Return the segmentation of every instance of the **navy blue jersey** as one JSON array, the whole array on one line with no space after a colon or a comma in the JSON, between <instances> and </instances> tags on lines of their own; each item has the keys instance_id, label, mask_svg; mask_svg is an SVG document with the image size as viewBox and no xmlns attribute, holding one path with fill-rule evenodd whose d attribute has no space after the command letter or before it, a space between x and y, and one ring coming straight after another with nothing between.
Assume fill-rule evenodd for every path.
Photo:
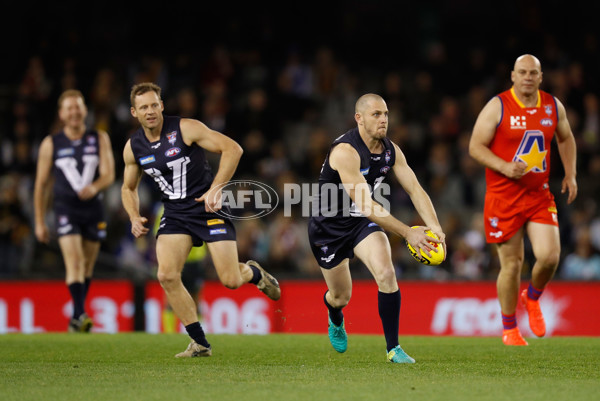
<instances>
[{"instance_id":1,"label":"navy blue jersey","mask_svg":"<svg viewBox=\"0 0 600 401\"><path fill-rule=\"evenodd\" d=\"M323 226L330 225L341 229L349 227L358 222L352 220L356 217L363 217L344 189L338 172L332 169L329 163L329 155L334 147L342 143L347 143L356 149L360 157L360 171L371 188L371 194L381 184L394 164L396 155L394 146L388 138L382 138L383 152L376 154L371 153L359 134L358 128L354 128L337 138L333 143L323 165L319 179L318 207L318 211L314 210L312 219L318 224Z\"/></svg>"},{"instance_id":2,"label":"navy blue jersey","mask_svg":"<svg viewBox=\"0 0 600 401\"><path fill-rule=\"evenodd\" d=\"M191 209L199 205L194 199L203 195L211 186L213 179L213 175L203 149L194 143L190 146L185 144L181 133L179 117L165 116L159 140L155 142L150 142L145 135L143 128L139 128L131 137L131 147L136 162L144 172L153 178L161 194L166 210L179 210L183 211Z\"/></svg>"},{"instance_id":3,"label":"navy blue jersey","mask_svg":"<svg viewBox=\"0 0 600 401\"><path fill-rule=\"evenodd\" d=\"M87 130L81 138L73 141L68 138L63 131L52 136L53 146L53 173L55 178L54 187L54 202L55 208L68 209L76 211L101 207L101 193L86 201L80 200L77 193L97 179L99 175L99 142L98 133L93 130Z\"/></svg>"}]
</instances>

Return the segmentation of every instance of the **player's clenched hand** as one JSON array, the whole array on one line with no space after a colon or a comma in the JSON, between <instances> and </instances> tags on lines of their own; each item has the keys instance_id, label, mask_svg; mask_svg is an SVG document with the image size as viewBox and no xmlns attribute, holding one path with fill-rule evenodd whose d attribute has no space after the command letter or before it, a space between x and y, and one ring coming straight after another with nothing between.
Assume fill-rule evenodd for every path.
<instances>
[{"instance_id":1,"label":"player's clenched hand","mask_svg":"<svg viewBox=\"0 0 600 401\"><path fill-rule=\"evenodd\" d=\"M215 212L219 211L222 207L222 196L221 187L211 187L208 191L199 198L195 198L195 201L200 202L205 202L205 212Z\"/></svg>"},{"instance_id":2,"label":"player's clenched hand","mask_svg":"<svg viewBox=\"0 0 600 401\"><path fill-rule=\"evenodd\" d=\"M141 237L149 232L149 228L145 227L145 225L148 221L147 218L143 217L140 216L131 220L132 227L131 230L132 234L137 238Z\"/></svg>"},{"instance_id":3,"label":"player's clenched hand","mask_svg":"<svg viewBox=\"0 0 600 401\"><path fill-rule=\"evenodd\" d=\"M524 176L526 172L527 164L520 161L515 162L510 162L506 164L504 169L502 173L509 178L514 179L519 179Z\"/></svg>"},{"instance_id":4,"label":"player's clenched hand","mask_svg":"<svg viewBox=\"0 0 600 401\"><path fill-rule=\"evenodd\" d=\"M79 190L78 197L82 200L88 200L93 198L98 192L97 188L93 185L91 184Z\"/></svg>"},{"instance_id":5,"label":"player's clenched hand","mask_svg":"<svg viewBox=\"0 0 600 401\"><path fill-rule=\"evenodd\" d=\"M443 241L429 236L425 233L431 228L424 226L420 226L409 229L404 239L417 251L417 254L419 254L421 249L428 257L431 257L430 251L434 251L436 250L434 246L430 244L430 242L443 243Z\"/></svg>"}]
</instances>

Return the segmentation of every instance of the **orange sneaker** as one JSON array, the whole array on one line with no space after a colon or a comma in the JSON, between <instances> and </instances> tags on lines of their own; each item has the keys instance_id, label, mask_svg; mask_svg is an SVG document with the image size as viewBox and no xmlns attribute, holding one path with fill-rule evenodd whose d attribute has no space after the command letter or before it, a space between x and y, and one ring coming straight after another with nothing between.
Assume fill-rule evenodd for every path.
<instances>
[{"instance_id":1,"label":"orange sneaker","mask_svg":"<svg viewBox=\"0 0 600 401\"><path fill-rule=\"evenodd\" d=\"M518 327L506 330L503 330L503 334L502 338L504 345L515 346L527 346L528 344L519 331Z\"/></svg>"},{"instance_id":2,"label":"orange sneaker","mask_svg":"<svg viewBox=\"0 0 600 401\"><path fill-rule=\"evenodd\" d=\"M528 313L529 319L529 324L532 331L536 336L541 337L545 336L546 328L544 318L538 301L529 299L527 295L527 291L526 289L521 292L521 301Z\"/></svg>"}]
</instances>

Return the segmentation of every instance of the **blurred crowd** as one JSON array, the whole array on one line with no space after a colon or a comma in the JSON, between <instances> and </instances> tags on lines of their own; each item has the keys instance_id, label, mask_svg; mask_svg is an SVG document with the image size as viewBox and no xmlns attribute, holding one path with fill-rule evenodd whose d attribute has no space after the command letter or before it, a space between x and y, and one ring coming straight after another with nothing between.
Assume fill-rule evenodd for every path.
<instances>
[{"instance_id":1,"label":"blurred crowd","mask_svg":"<svg viewBox=\"0 0 600 401\"><path fill-rule=\"evenodd\" d=\"M138 126L129 111L129 90L133 84L150 80L162 87L166 114L199 119L213 129L225 133L240 143L245 150L234 179L250 179L266 183L283 195L284 183L315 183L332 140L354 126L354 103L359 96L370 91L383 95L390 111L388 136L399 145L434 204L447 237L448 260L439 267L427 267L412 260L401 238L389 236L399 279L462 280L495 279L499 265L492 248L485 243L482 214L485 189L484 170L468 154L468 142L477 114L492 96L511 87L510 74L515 58L529 50L541 60L544 73L542 88L564 102L577 143L579 196L575 203L567 206L559 188L563 172L556 146L551 159L551 186L558 205L563 255L557 277L567 279L600 279L600 126L598 37L590 33L568 47L553 34L541 35L533 50L516 35L486 44L475 41L471 47L460 46L438 32L413 44L415 54L401 57L388 48L380 58L392 53L387 62L380 62L364 42L361 56L331 42L289 42L275 53L263 42L237 44L226 40L203 45L203 52L176 51L168 55L149 52L125 54L118 52L96 64L90 62L88 53L51 52L61 44L40 40L22 60L17 76L2 86L0 108L0 278L59 277L63 271L57 245L45 246L34 241L32 197L38 146L45 135L60 130L55 104L61 91L73 88L83 91L89 109L88 126L109 132L116 161L117 180L105 195L108 232L97 266L97 276L109 278L154 272L154 237L133 239L120 199L123 145ZM236 222L240 260L257 259L280 278L315 278L322 277L308 245L306 218L297 213L287 218L280 209L263 218ZM405 191L392 181L391 206L393 213L408 225L421 224ZM141 210L152 222L160 201L151 181L144 178L140 187ZM345 16L347 40L358 45L360 33ZM72 47L83 37L72 31L58 38ZM354 277L367 277L368 271L356 260L351 265ZM261 36L276 35L275 27L262 20ZM205 260L207 278L215 277L209 260ZM533 259L527 247L525 276ZM209 158L215 169L218 159Z\"/></svg>"}]
</instances>

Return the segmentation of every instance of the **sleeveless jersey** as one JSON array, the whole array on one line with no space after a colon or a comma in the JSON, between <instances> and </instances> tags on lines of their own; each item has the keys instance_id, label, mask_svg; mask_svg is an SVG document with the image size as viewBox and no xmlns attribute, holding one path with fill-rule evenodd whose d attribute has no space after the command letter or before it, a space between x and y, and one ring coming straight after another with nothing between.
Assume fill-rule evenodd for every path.
<instances>
[{"instance_id":1,"label":"sleeveless jersey","mask_svg":"<svg viewBox=\"0 0 600 401\"><path fill-rule=\"evenodd\" d=\"M312 220L328 231L326 225L342 229L350 227L357 223L353 217L363 217L356 207L343 187L338 172L332 169L329 163L329 155L334 147L342 143L348 143L357 151L360 157L360 171L369 185L372 194L384 180L387 174L395 163L395 149L392 143L388 138L383 138L382 143L384 148L381 154L372 154L360 136L358 128L354 128L337 138L333 143L322 167L319 179L319 192L317 196L317 201L313 204L319 209L313 208Z\"/></svg>"},{"instance_id":2,"label":"sleeveless jersey","mask_svg":"<svg viewBox=\"0 0 600 401\"><path fill-rule=\"evenodd\" d=\"M210 166L207 160L203 149L194 143L190 147L185 143L181 134L179 117L165 116L159 140L155 142L150 142L141 127L132 135L130 143L136 162L145 173L153 178L161 194L161 198L165 206L165 211L184 211L199 205L194 199L199 197L207 191L212 183L213 177Z\"/></svg>"},{"instance_id":3,"label":"sleeveless jersey","mask_svg":"<svg viewBox=\"0 0 600 401\"><path fill-rule=\"evenodd\" d=\"M517 180L510 179L505 176L490 169L486 169L486 175L487 193L499 198L510 204L535 202L540 192L549 191L550 152L551 144L558 122L557 104L555 98L546 92L538 91L538 104L534 107L527 107L515 96L513 88L498 95L502 106L501 118L490 146L492 152L506 161L521 161L527 164L526 173L521 179Z\"/></svg>"},{"instance_id":4,"label":"sleeveless jersey","mask_svg":"<svg viewBox=\"0 0 600 401\"><path fill-rule=\"evenodd\" d=\"M53 146L53 173L55 178L54 187L54 206L63 209L75 211L101 207L102 194L100 193L90 200L81 200L77 195L79 191L97 179L99 175L99 148L98 133L93 130L86 130L82 138L73 141L69 139L63 131L52 136Z\"/></svg>"}]
</instances>

